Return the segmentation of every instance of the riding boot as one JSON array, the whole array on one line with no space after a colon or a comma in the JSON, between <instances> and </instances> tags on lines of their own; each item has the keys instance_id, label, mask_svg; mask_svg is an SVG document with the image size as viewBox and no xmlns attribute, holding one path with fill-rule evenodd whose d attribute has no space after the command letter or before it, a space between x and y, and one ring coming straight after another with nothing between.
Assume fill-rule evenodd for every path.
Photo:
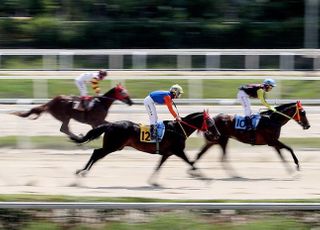
<instances>
[{"instance_id":1,"label":"riding boot","mask_svg":"<svg viewBox=\"0 0 320 230\"><path fill-rule=\"evenodd\" d=\"M84 111L88 111L89 109L89 100L87 99L83 99L82 101L82 105L84 109Z\"/></svg>"},{"instance_id":2,"label":"riding boot","mask_svg":"<svg viewBox=\"0 0 320 230\"><path fill-rule=\"evenodd\" d=\"M151 140L155 140L157 137L157 130L156 125L150 125L150 130Z\"/></svg>"},{"instance_id":3,"label":"riding boot","mask_svg":"<svg viewBox=\"0 0 320 230\"><path fill-rule=\"evenodd\" d=\"M249 132L249 140L251 145L254 145L255 141L255 132L253 127L252 124L251 118L248 116L246 116L245 119L246 127L246 131Z\"/></svg>"},{"instance_id":4,"label":"riding boot","mask_svg":"<svg viewBox=\"0 0 320 230\"><path fill-rule=\"evenodd\" d=\"M252 121L251 123L251 118L249 116L245 116L245 120L246 130L249 131L253 130Z\"/></svg>"}]
</instances>

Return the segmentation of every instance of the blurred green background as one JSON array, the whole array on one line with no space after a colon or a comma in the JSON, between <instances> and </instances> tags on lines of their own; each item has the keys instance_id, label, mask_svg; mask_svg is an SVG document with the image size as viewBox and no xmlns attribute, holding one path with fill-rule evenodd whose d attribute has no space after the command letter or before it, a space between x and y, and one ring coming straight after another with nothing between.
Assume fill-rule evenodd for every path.
<instances>
[{"instance_id":1,"label":"blurred green background","mask_svg":"<svg viewBox=\"0 0 320 230\"><path fill-rule=\"evenodd\" d=\"M0 6L0 48L119 48L253 48L303 48L305 1L299 0L254 0L250 1L244 0L204 0L192 1L178 0L174 1L164 0L77 0L2 0Z\"/></svg>"},{"instance_id":2,"label":"blurred green background","mask_svg":"<svg viewBox=\"0 0 320 230\"><path fill-rule=\"evenodd\" d=\"M266 95L270 99L290 99L294 100L311 99L318 99L320 94L320 88L315 86L319 85L317 80L298 80L285 80L277 81L278 86L271 92ZM202 98L236 99L237 92L240 85L250 83L261 83L261 80L251 79L242 79L239 76L239 80L202 80L203 93ZM190 91L188 85L188 80L157 80L150 79L146 80L125 80L125 86L128 90L131 97L134 98L143 98L149 93L154 90L168 90L171 85L178 83L183 87L185 93L182 98L189 98ZM0 80L0 98L33 98L33 80ZM67 79L65 80L48 80L48 97L52 98L57 95L78 95L79 93L74 83L74 80ZM107 92L112 86L112 82L109 80L105 80L98 84L101 86L102 92ZM88 88L90 94L95 95L89 84Z\"/></svg>"}]
</instances>

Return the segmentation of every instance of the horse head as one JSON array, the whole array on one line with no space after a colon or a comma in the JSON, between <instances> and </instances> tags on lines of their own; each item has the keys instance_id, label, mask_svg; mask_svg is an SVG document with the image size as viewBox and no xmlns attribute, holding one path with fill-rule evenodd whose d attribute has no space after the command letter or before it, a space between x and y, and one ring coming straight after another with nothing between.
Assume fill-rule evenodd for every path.
<instances>
[{"instance_id":1,"label":"horse head","mask_svg":"<svg viewBox=\"0 0 320 230\"><path fill-rule=\"evenodd\" d=\"M310 125L306 115L306 113L303 107L302 106L301 101L297 101L296 104L296 112L292 118L293 119L299 124L304 128L302 129L309 129L310 127Z\"/></svg>"},{"instance_id":2,"label":"horse head","mask_svg":"<svg viewBox=\"0 0 320 230\"><path fill-rule=\"evenodd\" d=\"M181 123L182 123L191 128L194 130L196 130L204 132L208 140L212 141L217 139L220 137L220 133L217 128L215 124L215 122L209 115L208 111L202 111L204 112L193 113L182 119Z\"/></svg>"},{"instance_id":3,"label":"horse head","mask_svg":"<svg viewBox=\"0 0 320 230\"><path fill-rule=\"evenodd\" d=\"M131 106L133 103L133 102L130 97L126 88L124 88L121 84L117 84L117 86L116 86L104 94L102 97L103 98L117 100L121 101Z\"/></svg>"},{"instance_id":4,"label":"horse head","mask_svg":"<svg viewBox=\"0 0 320 230\"><path fill-rule=\"evenodd\" d=\"M203 114L203 121L201 129L202 130L204 131L204 134L207 140L212 141L219 139L219 138L221 135L221 134L218 129L215 123L214 119L212 119L209 115L208 111L204 111Z\"/></svg>"},{"instance_id":5,"label":"horse head","mask_svg":"<svg viewBox=\"0 0 320 230\"><path fill-rule=\"evenodd\" d=\"M276 107L276 111L275 113L281 115L279 116L285 117L289 120L291 119L295 121L305 129L309 129L310 127L310 125L306 115L306 113L302 105L301 101L298 101L294 103L284 104Z\"/></svg>"}]
</instances>

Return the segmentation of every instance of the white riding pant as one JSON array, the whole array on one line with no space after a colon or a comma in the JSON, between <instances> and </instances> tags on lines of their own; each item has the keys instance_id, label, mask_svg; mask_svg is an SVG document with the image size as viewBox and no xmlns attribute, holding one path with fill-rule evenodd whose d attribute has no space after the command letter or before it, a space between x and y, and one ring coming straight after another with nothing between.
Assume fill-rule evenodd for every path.
<instances>
[{"instance_id":1,"label":"white riding pant","mask_svg":"<svg viewBox=\"0 0 320 230\"><path fill-rule=\"evenodd\" d=\"M238 99L241 103L243 107L245 116L250 116L252 113L250 100L248 95L245 91L241 90L239 90L237 96Z\"/></svg>"},{"instance_id":2,"label":"white riding pant","mask_svg":"<svg viewBox=\"0 0 320 230\"><path fill-rule=\"evenodd\" d=\"M150 125L155 125L157 123L158 119L156 108L155 104L153 100L150 96L147 96L144 100L144 104L146 109L149 116Z\"/></svg>"},{"instance_id":3,"label":"white riding pant","mask_svg":"<svg viewBox=\"0 0 320 230\"><path fill-rule=\"evenodd\" d=\"M80 92L80 96L87 96L88 94L86 86L86 83L85 82L78 79L75 79L75 83Z\"/></svg>"}]
</instances>

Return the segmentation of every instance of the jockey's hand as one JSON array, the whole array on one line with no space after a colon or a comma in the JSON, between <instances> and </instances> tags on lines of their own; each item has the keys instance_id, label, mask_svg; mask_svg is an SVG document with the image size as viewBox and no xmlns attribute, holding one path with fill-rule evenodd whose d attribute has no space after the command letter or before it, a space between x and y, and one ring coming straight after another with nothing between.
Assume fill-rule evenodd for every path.
<instances>
[{"instance_id":1,"label":"jockey's hand","mask_svg":"<svg viewBox=\"0 0 320 230\"><path fill-rule=\"evenodd\" d=\"M98 102L100 102L99 98L94 98L93 101Z\"/></svg>"},{"instance_id":2,"label":"jockey's hand","mask_svg":"<svg viewBox=\"0 0 320 230\"><path fill-rule=\"evenodd\" d=\"M175 117L176 121L181 122L182 120L180 116L177 116Z\"/></svg>"},{"instance_id":3,"label":"jockey's hand","mask_svg":"<svg viewBox=\"0 0 320 230\"><path fill-rule=\"evenodd\" d=\"M274 112L276 112L276 109L274 107L270 107L270 110Z\"/></svg>"}]
</instances>

